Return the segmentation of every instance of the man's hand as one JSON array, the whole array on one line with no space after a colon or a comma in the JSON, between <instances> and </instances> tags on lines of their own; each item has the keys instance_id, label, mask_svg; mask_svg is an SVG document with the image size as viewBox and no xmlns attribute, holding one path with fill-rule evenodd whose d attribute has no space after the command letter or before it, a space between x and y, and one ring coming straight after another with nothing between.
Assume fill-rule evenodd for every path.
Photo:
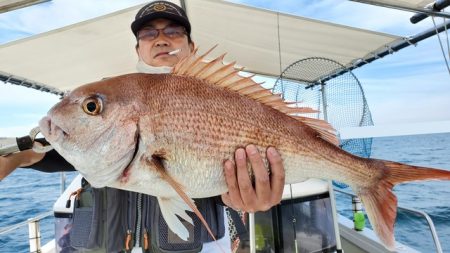
<instances>
[{"instance_id":1,"label":"man's hand","mask_svg":"<svg viewBox=\"0 0 450 253\"><path fill-rule=\"evenodd\" d=\"M25 151L24 151L8 155L9 156L0 156L0 180L4 179L7 176L11 173L18 167L24 166L28 166L36 163L41 160L42 160L45 155L45 153L37 153L31 150L27 150Z\"/></svg>"},{"instance_id":2,"label":"man's hand","mask_svg":"<svg viewBox=\"0 0 450 253\"><path fill-rule=\"evenodd\" d=\"M236 150L235 155L235 163L229 160L224 163L224 170L229 192L222 195L222 201L228 206L236 210L240 210L248 212L265 211L269 209L273 206L280 203L282 196L285 180L285 175L281 157L277 151L272 147L267 148L266 154L271 170L270 176L268 171L258 150L255 145L248 145L245 149L241 148ZM255 187L254 189L247 169L247 158L255 175Z\"/></svg>"}]
</instances>

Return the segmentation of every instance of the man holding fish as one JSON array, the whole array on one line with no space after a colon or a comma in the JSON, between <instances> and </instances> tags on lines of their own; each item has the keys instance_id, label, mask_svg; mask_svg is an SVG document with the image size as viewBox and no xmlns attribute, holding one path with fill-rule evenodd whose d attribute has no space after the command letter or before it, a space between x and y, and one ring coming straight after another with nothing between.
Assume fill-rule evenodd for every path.
<instances>
[{"instance_id":1,"label":"man holding fish","mask_svg":"<svg viewBox=\"0 0 450 253\"><path fill-rule=\"evenodd\" d=\"M136 51L139 58L136 69L140 72L154 74L170 73L173 67L182 60L191 55L194 49L194 43L190 37L191 25L184 11L177 5L164 1L155 1L143 7L137 14L135 20L130 27L137 40ZM234 162L230 160L225 161L223 167L228 190L221 198L224 204L234 209L249 212L264 211L279 203L281 199L284 183L284 171L280 155L273 147L268 147L266 155L271 173L269 174L262 157L255 145L249 145L244 148L238 148L234 155ZM30 150L12 154L6 157L0 157L0 179L5 177L18 167L29 167L48 172L64 170L74 170L73 166L64 160L55 150L43 155ZM248 174L247 163L251 164L255 179L254 187ZM229 236L225 235L221 241L225 249L230 249ZM202 252L207 252L209 243L204 243ZM224 221L224 211L216 213ZM212 253L217 250L213 245L210 249ZM213 201L211 197L205 201ZM128 208L123 205L123 209Z\"/></svg>"}]
</instances>

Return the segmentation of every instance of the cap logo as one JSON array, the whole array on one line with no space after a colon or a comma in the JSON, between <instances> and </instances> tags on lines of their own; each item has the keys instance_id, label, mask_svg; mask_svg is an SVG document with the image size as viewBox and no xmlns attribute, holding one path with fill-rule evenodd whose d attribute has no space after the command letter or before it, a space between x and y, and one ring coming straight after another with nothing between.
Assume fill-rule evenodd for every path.
<instances>
[{"instance_id":1,"label":"cap logo","mask_svg":"<svg viewBox=\"0 0 450 253\"><path fill-rule=\"evenodd\" d=\"M162 3L157 3L159 4L155 4L153 8L154 11L159 11L157 12L165 11L167 9L165 5Z\"/></svg>"}]
</instances>

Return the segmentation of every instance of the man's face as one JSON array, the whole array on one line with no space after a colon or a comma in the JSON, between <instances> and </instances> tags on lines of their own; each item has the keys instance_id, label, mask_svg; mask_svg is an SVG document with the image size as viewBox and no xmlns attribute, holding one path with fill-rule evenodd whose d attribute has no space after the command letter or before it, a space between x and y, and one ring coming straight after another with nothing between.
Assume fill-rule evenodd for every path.
<instances>
[{"instance_id":1,"label":"man's face","mask_svg":"<svg viewBox=\"0 0 450 253\"><path fill-rule=\"evenodd\" d=\"M193 49L194 45L188 42L188 38L182 27L171 21L166 19L157 19L151 21L142 27L138 34L138 46L136 49L140 59L149 65L156 67L165 66L173 66L182 59L188 56ZM154 38L147 35L152 33L145 33L152 30L153 34L155 34L153 29L160 29L158 35ZM178 54L170 55L167 53L178 49L182 49ZM180 27L184 33L180 34L175 32L180 31ZM169 28L165 30L169 33L165 34L162 29Z\"/></svg>"}]
</instances>

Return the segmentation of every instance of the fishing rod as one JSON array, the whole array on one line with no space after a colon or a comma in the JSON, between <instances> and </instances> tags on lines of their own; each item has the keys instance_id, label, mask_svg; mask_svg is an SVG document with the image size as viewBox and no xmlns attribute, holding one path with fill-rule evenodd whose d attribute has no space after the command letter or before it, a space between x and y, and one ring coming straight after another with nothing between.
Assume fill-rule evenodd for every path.
<instances>
[{"instance_id":1,"label":"fishing rod","mask_svg":"<svg viewBox=\"0 0 450 253\"><path fill-rule=\"evenodd\" d=\"M0 137L0 156L6 156L18 152L31 149L38 153L45 153L53 149L47 142L41 143L42 145L36 144L36 137L40 132L39 127L35 127L30 131L29 135L21 137L12 138L4 137Z\"/></svg>"}]
</instances>

